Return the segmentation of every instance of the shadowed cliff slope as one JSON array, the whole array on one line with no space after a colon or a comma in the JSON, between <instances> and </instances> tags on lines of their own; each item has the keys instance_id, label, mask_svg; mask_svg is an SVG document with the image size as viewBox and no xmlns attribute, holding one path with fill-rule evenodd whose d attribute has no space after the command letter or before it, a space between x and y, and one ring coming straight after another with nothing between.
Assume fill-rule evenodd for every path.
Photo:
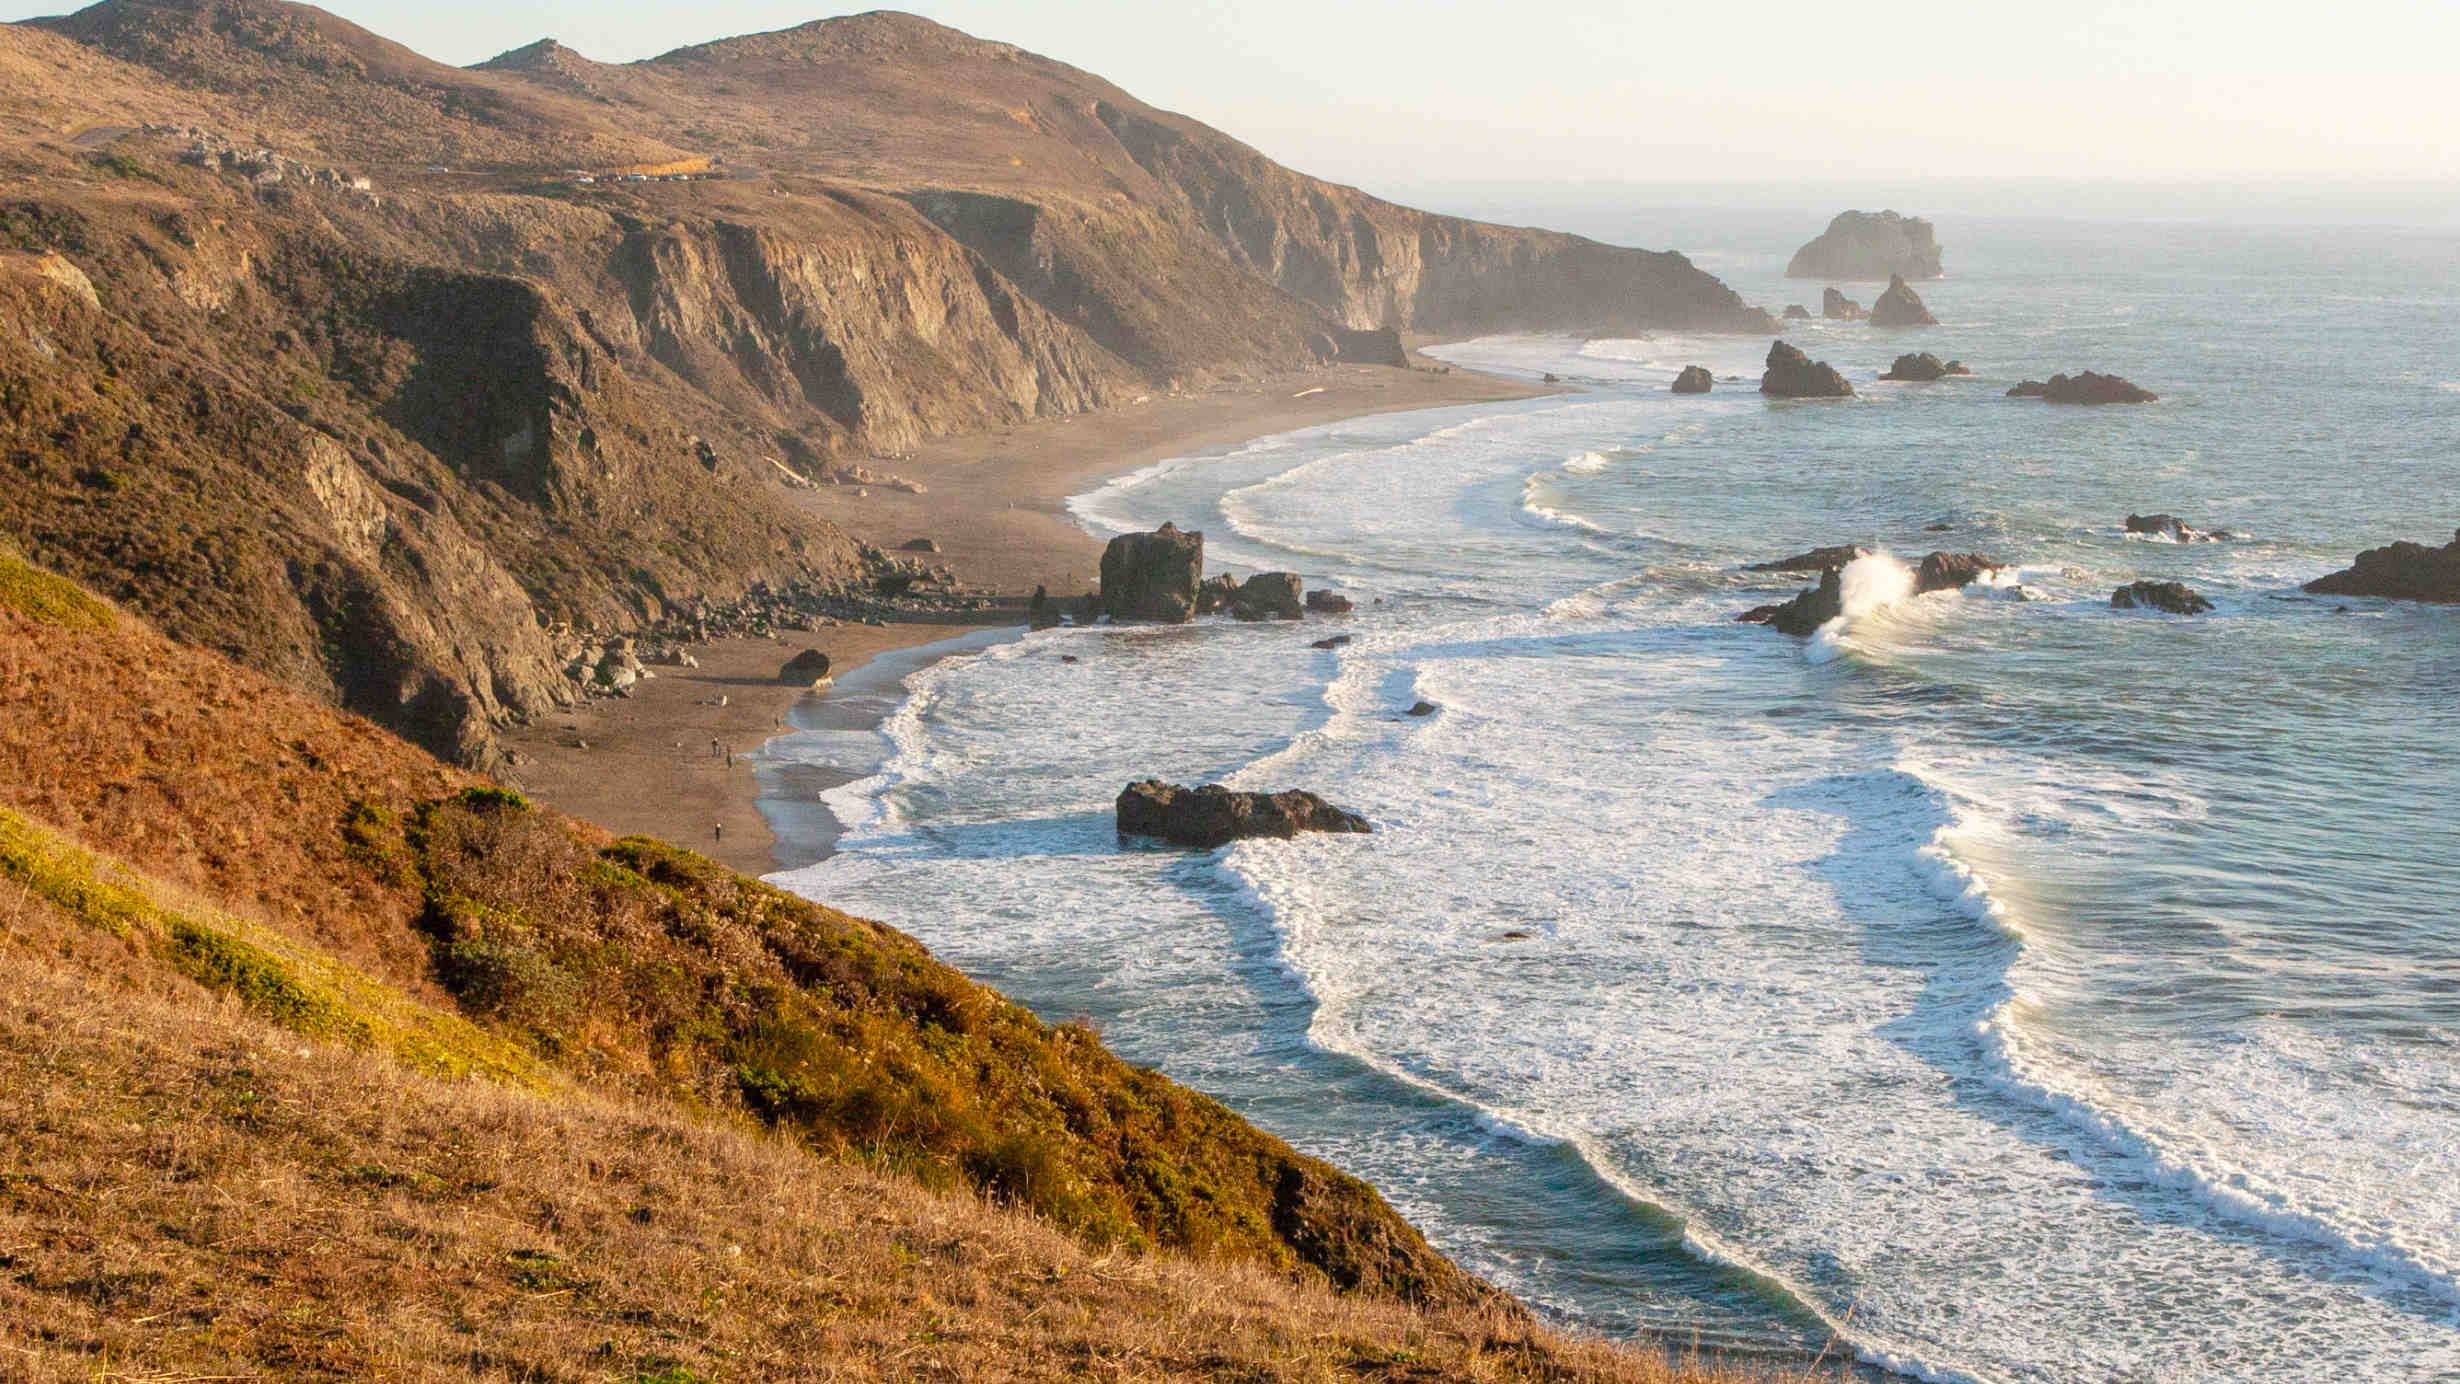
<instances>
[{"instance_id":1,"label":"shadowed cliff slope","mask_svg":"<svg viewBox=\"0 0 2460 1384\"><path fill-rule=\"evenodd\" d=\"M542 42L470 71L440 65L316 9L266 0L110 0L66 18L0 27L0 320L0 533L201 644L381 721L466 764L488 763L494 730L588 696L590 651L609 636L702 627L751 601L812 604L868 585L881 558L785 502L794 474L928 440L1323 364L1346 328L1762 329L1766 319L1680 257L1427 215L1287 171L1246 147L1066 66L900 14L857 15L610 67Z\"/></svg>"}]
</instances>

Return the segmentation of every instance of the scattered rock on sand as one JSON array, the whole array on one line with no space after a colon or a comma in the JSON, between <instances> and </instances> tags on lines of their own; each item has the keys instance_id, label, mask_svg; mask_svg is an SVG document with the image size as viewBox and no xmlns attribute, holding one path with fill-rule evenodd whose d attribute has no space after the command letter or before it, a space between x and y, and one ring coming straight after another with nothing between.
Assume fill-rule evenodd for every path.
<instances>
[{"instance_id":1,"label":"scattered rock on sand","mask_svg":"<svg viewBox=\"0 0 2460 1384\"><path fill-rule=\"evenodd\" d=\"M1760 384L1763 395L1782 398L1851 397L1855 391L1839 372L1825 362L1812 362L1802 351L1779 339L1773 344L1766 361L1767 369Z\"/></svg>"},{"instance_id":2,"label":"scattered rock on sand","mask_svg":"<svg viewBox=\"0 0 2460 1384\"><path fill-rule=\"evenodd\" d=\"M2194 615L2214 609L2209 601L2182 583L2146 581L2136 581L2114 591L2109 604L2116 609L2153 609L2181 615Z\"/></svg>"},{"instance_id":3,"label":"scattered rock on sand","mask_svg":"<svg viewBox=\"0 0 2460 1384\"><path fill-rule=\"evenodd\" d=\"M1868 555L1872 551L1857 544L1845 544L1816 548L1787 557L1744 567L1749 571L1792 572L1813 572L1842 567L1854 560Z\"/></svg>"},{"instance_id":4,"label":"scattered rock on sand","mask_svg":"<svg viewBox=\"0 0 2460 1384\"><path fill-rule=\"evenodd\" d=\"M1884 380L1894 381L1927 382L1941 379L1949 373L1948 366L1932 353L1901 354L1893 362L1888 372L1878 377Z\"/></svg>"},{"instance_id":5,"label":"scattered rock on sand","mask_svg":"<svg viewBox=\"0 0 2460 1384\"><path fill-rule=\"evenodd\" d=\"M1184 624L1196 614L1198 586L1203 563L1203 533L1183 531L1167 522L1154 532L1124 534L1112 539L1104 551L1100 572L1101 598L1104 610L1113 620Z\"/></svg>"},{"instance_id":6,"label":"scattered rock on sand","mask_svg":"<svg viewBox=\"0 0 2460 1384\"><path fill-rule=\"evenodd\" d=\"M1302 832L1365 833L1373 829L1362 817L1330 805L1313 793L1295 790L1272 794L1237 792L1212 783L1191 789L1147 779L1125 787L1115 802L1119 834L1160 837L1178 844L1210 849L1237 840L1259 837L1290 838Z\"/></svg>"},{"instance_id":7,"label":"scattered rock on sand","mask_svg":"<svg viewBox=\"0 0 2460 1384\"><path fill-rule=\"evenodd\" d=\"M1877 280L1897 275L1916 280L1942 278L1941 255L1933 226L1924 218L1903 216L1891 209L1873 214L1851 209L1836 216L1822 234L1802 246L1789 261L1785 277L1802 279Z\"/></svg>"},{"instance_id":8,"label":"scattered rock on sand","mask_svg":"<svg viewBox=\"0 0 2460 1384\"><path fill-rule=\"evenodd\" d=\"M1714 378L1706 368L1696 365L1689 365L1682 370L1672 383L1671 392L1681 394L1703 394L1711 392Z\"/></svg>"},{"instance_id":9,"label":"scattered rock on sand","mask_svg":"<svg viewBox=\"0 0 2460 1384\"><path fill-rule=\"evenodd\" d=\"M779 682L809 686L829 678L831 664L829 656L818 650L806 650L797 654L783 665L778 676Z\"/></svg>"},{"instance_id":10,"label":"scattered rock on sand","mask_svg":"<svg viewBox=\"0 0 2460 1384\"><path fill-rule=\"evenodd\" d=\"M1346 614L1354 610L1354 602L1347 595L1324 589L1315 589L1307 592L1304 605L1308 611L1326 614Z\"/></svg>"},{"instance_id":11,"label":"scattered rock on sand","mask_svg":"<svg viewBox=\"0 0 2460 1384\"><path fill-rule=\"evenodd\" d=\"M2351 568L2308 582L2303 589L2309 593L2377 597L2448 603L2460 602L2460 531L2455 531L2454 540L2440 549L2402 540L2386 547L2361 551Z\"/></svg>"},{"instance_id":12,"label":"scattered rock on sand","mask_svg":"<svg viewBox=\"0 0 2460 1384\"><path fill-rule=\"evenodd\" d=\"M2090 405L2117 403L2143 403L2156 401L2158 396L2120 377L2085 371L2075 376L2055 375L2047 382L2023 381L2008 391L2008 397L2039 397L2048 402Z\"/></svg>"},{"instance_id":13,"label":"scattered rock on sand","mask_svg":"<svg viewBox=\"0 0 2460 1384\"><path fill-rule=\"evenodd\" d=\"M1838 289L1830 287L1823 290L1822 316L1831 320L1857 321L1865 319L1869 315L1862 306L1847 297Z\"/></svg>"},{"instance_id":14,"label":"scattered rock on sand","mask_svg":"<svg viewBox=\"0 0 2460 1384\"><path fill-rule=\"evenodd\" d=\"M1868 315L1871 326L1883 328L1907 328L1937 326L1937 321L1919 296L1901 276L1891 277L1889 286L1873 304Z\"/></svg>"}]
</instances>

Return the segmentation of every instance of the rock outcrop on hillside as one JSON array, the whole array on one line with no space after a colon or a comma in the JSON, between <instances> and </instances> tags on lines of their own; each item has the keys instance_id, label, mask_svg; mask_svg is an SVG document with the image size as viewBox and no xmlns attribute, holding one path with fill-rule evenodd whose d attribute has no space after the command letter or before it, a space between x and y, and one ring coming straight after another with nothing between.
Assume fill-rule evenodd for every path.
<instances>
[{"instance_id":1,"label":"rock outcrop on hillside","mask_svg":"<svg viewBox=\"0 0 2460 1384\"><path fill-rule=\"evenodd\" d=\"M2460 602L2460 531L2455 531L2453 541L2438 549L2410 541L2397 541L2385 547L2361 551L2351 568L2308 582L2303 589L2316 594L2377 597L2448 603Z\"/></svg>"},{"instance_id":2,"label":"rock outcrop on hillside","mask_svg":"<svg viewBox=\"0 0 2460 1384\"><path fill-rule=\"evenodd\" d=\"M1876 281L1898 276L1916 280L1942 278L1941 256L1933 226L1926 220L1889 210L1876 213L1849 211L1838 214L1823 233L1801 247L1790 260L1785 275L1790 278Z\"/></svg>"},{"instance_id":3,"label":"rock outcrop on hillside","mask_svg":"<svg viewBox=\"0 0 2460 1384\"><path fill-rule=\"evenodd\" d=\"M1827 362L1813 362L1798 348L1780 340L1773 344L1766 360L1766 369L1760 386L1762 394L1782 398L1819 398L1848 397L1854 394L1853 386Z\"/></svg>"},{"instance_id":4,"label":"rock outcrop on hillside","mask_svg":"<svg viewBox=\"0 0 2460 1384\"><path fill-rule=\"evenodd\" d=\"M1867 317L1872 326L1883 328L1905 328L1937 326L1937 321L1918 294L1907 284L1902 276L1891 277L1889 285L1872 306Z\"/></svg>"},{"instance_id":5,"label":"rock outcrop on hillside","mask_svg":"<svg viewBox=\"0 0 2460 1384\"><path fill-rule=\"evenodd\" d=\"M0 383L19 404L0 418L0 531L163 624L474 764L487 760L495 727L549 713L591 690L566 674L582 648L620 633L764 629L874 590L878 558L782 492L938 437L1112 406L1159 392L1355 359L1400 363L1398 329L1768 329L1769 319L1681 257L1420 213L1314 180L1073 68L904 15L855 15L614 66L542 42L470 71L439 64L319 10L265 0L110 0L63 19L0 27L1 108L13 243L56 269L0 272ZM376 169L379 193L180 156L214 141L266 151L267 167ZM59 130L124 125L103 165Z\"/></svg>"}]
</instances>

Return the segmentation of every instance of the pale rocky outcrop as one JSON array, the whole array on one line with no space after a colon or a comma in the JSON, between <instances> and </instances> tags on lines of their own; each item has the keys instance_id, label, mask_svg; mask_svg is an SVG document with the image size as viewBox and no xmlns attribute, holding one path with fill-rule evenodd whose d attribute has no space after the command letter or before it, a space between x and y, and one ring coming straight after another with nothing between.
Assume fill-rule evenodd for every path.
<instances>
[{"instance_id":1,"label":"pale rocky outcrop","mask_svg":"<svg viewBox=\"0 0 2460 1384\"><path fill-rule=\"evenodd\" d=\"M1872 213L1849 211L1838 214L1823 233L1800 248L1789 262L1786 274L1789 278L1877 281L1900 275L1913 280L1942 278L1941 255L1931 223L1919 217L1905 217L1891 210Z\"/></svg>"}]
</instances>

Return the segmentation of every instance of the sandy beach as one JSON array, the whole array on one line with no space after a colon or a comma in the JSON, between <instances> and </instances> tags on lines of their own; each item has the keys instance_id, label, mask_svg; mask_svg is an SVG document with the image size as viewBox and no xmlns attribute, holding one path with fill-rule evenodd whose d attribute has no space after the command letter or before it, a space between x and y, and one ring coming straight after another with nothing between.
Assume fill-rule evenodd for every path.
<instances>
[{"instance_id":1,"label":"sandy beach","mask_svg":"<svg viewBox=\"0 0 2460 1384\"><path fill-rule=\"evenodd\" d=\"M1004 595L1023 595L1039 584L1069 595L1093 586L1102 546L1068 517L1063 502L1101 479L1164 459L1351 417L1543 393L1520 382L1462 371L1341 365L1191 396L1163 397L1105 412L946 439L907 457L870 459L865 465L924 486L923 492L833 486L795 493L795 499L859 537L889 549L927 536L963 583ZM694 648L697 668L660 667L628 697L605 699L503 735L516 759L508 776L527 793L618 833L652 835L703 852L741 872L758 875L810 860L808 850L787 859L759 806L764 784L744 757L789 728L787 716L802 698L829 695L777 680L781 665L806 648L827 653L839 680L879 655L995 627L1003 617L840 625L769 639L731 639ZM806 797L830 785L774 774L769 789Z\"/></svg>"}]
</instances>

